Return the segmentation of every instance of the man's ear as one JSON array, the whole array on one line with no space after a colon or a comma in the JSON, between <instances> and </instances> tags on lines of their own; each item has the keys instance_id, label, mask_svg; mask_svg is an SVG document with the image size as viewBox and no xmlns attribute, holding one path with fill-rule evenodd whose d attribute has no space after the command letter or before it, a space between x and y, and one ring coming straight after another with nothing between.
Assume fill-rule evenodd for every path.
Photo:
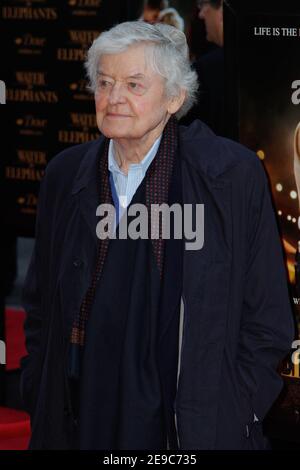
<instances>
[{"instance_id":1,"label":"man's ear","mask_svg":"<svg viewBox=\"0 0 300 470\"><path fill-rule=\"evenodd\" d=\"M174 96L172 96L169 100L168 109L169 114L174 114L180 109L184 102L186 97L186 91L182 89L181 89L178 95Z\"/></svg>"}]
</instances>

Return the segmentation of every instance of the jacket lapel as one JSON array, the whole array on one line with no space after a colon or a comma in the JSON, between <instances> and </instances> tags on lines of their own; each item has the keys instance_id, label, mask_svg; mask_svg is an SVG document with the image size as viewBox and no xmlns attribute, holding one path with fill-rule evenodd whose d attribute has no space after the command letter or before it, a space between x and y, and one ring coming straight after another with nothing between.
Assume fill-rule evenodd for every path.
<instances>
[{"instance_id":1,"label":"jacket lapel","mask_svg":"<svg viewBox=\"0 0 300 470\"><path fill-rule=\"evenodd\" d=\"M71 191L72 204L70 214L67 215L69 224L68 230L70 234L67 238L62 265L61 265L59 278L61 303L61 309L63 313L64 321L63 327L64 331L64 336L68 343L70 336L72 323L74 319L74 315L79 311L81 303L90 283L95 263L97 248L97 243L96 226L98 221L96 215L96 210L100 200L100 185L97 168L99 160L98 158L103 147L104 138L101 138L94 142L88 151L83 157L75 178Z\"/></svg>"},{"instance_id":2,"label":"jacket lapel","mask_svg":"<svg viewBox=\"0 0 300 470\"><path fill-rule=\"evenodd\" d=\"M88 231L94 243L97 243L96 227L98 220L96 216L96 209L100 202L100 186L98 166L99 162L99 157L103 151L104 137L100 137L89 150L83 158L77 173L72 189L72 196L76 198L80 213L82 216L88 228Z\"/></svg>"}]
</instances>

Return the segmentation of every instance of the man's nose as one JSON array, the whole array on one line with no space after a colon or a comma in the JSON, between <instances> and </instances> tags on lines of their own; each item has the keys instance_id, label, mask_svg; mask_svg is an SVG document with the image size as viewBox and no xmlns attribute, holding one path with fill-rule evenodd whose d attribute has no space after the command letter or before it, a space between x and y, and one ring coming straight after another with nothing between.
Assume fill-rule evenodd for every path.
<instances>
[{"instance_id":1,"label":"man's nose","mask_svg":"<svg viewBox=\"0 0 300 470\"><path fill-rule=\"evenodd\" d=\"M123 103L125 100L125 92L124 87L122 83L115 83L110 92L109 96L109 100L110 104L114 104Z\"/></svg>"}]
</instances>

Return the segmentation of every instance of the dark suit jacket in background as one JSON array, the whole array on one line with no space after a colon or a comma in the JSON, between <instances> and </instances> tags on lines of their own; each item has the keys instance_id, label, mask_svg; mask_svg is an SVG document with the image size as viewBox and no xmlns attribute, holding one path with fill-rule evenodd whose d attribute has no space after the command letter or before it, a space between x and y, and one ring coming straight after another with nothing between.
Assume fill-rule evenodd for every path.
<instances>
[{"instance_id":1,"label":"dark suit jacket in background","mask_svg":"<svg viewBox=\"0 0 300 470\"><path fill-rule=\"evenodd\" d=\"M196 121L188 128L180 127L180 153L184 204L205 204L205 245L200 251L184 251L183 294L185 308L180 373L174 410L177 418L180 449L245 449L264 448L265 442L262 431L262 421L281 390L283 382L276 370L278 363L290 349L295 334L287 287L286 275L281 246L265 173L257 156L237 143L215 136L202 122ZM29 355L22 361L22 392L24 403L31 416L32 434L30 449L64 449L72 447L72 436L76 425L72 416L68 385L66 379L66 352L74 314L78 312L92 275L96 251L96 215L98 184L96 167L103 143L101 139L67 149L49 163L40 191L35 248L26 281L24 292L24 306L27 312L25 327L26 342ZM168 371L168 346L162 336L157 345L162 386ZM169 321L178 306L170 304ZM254 412L260 420L253 426ZM165 329L162 318L161 333ZM178 293L174 292L174 299L178 299Z\"/></svg>"},{"instance_id":2,"label":"dark suit jacket in background","mask_svg":"<svg viewBox=\"0 0 300 470\"><path fill-rule=\"evenodd\" d=\"M196 119L200 119L206 124L218 135L225 136L227 128L225 122L225 77L224 52L223 48L216 46L214 49L199 57L192 66L198 75L199 89L198 98L197 102L187 115L182 118L180 122L184 125L189 125Z\"/></svg>"}]
</instances>

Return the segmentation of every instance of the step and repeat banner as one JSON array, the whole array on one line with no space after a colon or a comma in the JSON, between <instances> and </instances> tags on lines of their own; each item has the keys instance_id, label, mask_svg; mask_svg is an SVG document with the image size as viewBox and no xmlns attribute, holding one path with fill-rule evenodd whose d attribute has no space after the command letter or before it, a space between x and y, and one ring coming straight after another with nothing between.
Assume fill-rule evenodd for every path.
<instances>
[{"instance_id":1,"label":"step and repeat banner","mask_svg":"<svg viewBox=\"0 0 300 470\"><path fill-rule=\"evenodd\" d=\"M39 184L49 159L65 147L85 142L98 137L98 131L95 118L93 96L86 89L87 83L83 66L86 50L101 32L119 22L137 19L142 12L143 0L68 0L64 1L50 0L2 0L0 7L0 34L3 60L1 69L0 98L4 105L2 111L5 116L1 134L5 134L5 146L2 138L1 165L5 183L0 185L5 192L4 221L7 226L13 226L19 236L33 236Z\"/></svg>"},{"instance_id":2,"label":"step and repeat banner","mask_svg":"<svg viewBox=\"0 0 300 470\"><path fill-rule=\"evenodd\" d=\"M300 440L300 307L300 118L300 63L299 59L300 33L300 2L291 0L278 6L272 1L264 0L245 2L230 0L225 4L225 46L227 87L229 101L235 104L230 111L233 133L239 141L255 151L263 163L269 178L273 198L277 213L286 259L287 274L289 281L291 300L294 310L298 333L289 355L281 366L281 372L285 380L286 386L271 414L270 429L274 437Z\"/></svg>"}]
</instances>

